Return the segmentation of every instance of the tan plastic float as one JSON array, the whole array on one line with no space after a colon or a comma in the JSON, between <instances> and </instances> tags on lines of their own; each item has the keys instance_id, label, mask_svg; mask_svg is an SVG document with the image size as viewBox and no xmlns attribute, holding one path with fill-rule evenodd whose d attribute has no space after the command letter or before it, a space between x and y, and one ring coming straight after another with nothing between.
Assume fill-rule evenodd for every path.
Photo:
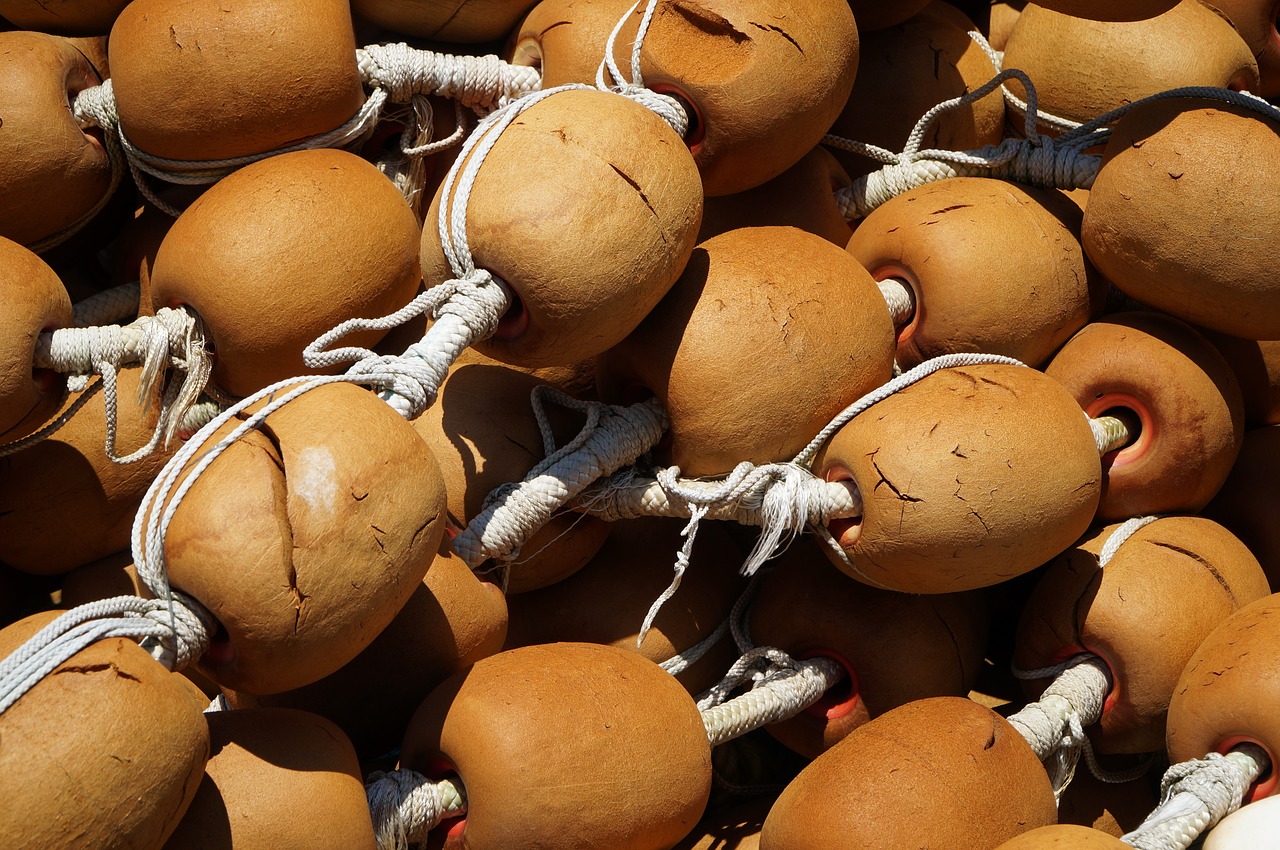
<instances>
[{"instance_id":1,"label":"tan plastic float","mask_svg":"<svg viewBox=\"0 0 1280 850\"><path fill-rule=\"evenodd\" d=\"M901 150L921 116L937 104L979 88L997 72L989 58L967 33L978 28L965 14L943 0L934 0L915 16L897 26L861 35L858 72L850 98L829 132L833 135L895 151ZM982 99L940 117L925 134L923 147L966 151L999 142L1004 133L1005 105L1000 92L992 92ZM830 146L835 155L852 175L860 175L879 167L878 162Z\"/></svg>"},{"instance_id":2,"label":"tan plastic float","mask_svg":"<svg viewBox=\"0 0 1280 850\"><path fill-rule=\"evenodd\" d=\"M1280 504L1280 493L1275 485L1280 478L1280 427L1271 426L1246 432L1238 458L1220 491L1202 512L1228 528L1248 545L1258 559L1267 575L1272 589L1280 589L1280 525L1275 520Z\"/></svg>"},{"instance_id":3,"label":"tan plastic float","mask_svg":"<svg viewBox=\"0 0 1280 850\"><path fill-rule=\"evenodd\" d=\"M44 575L61 573L128 548L133 518L148 487L172 452L163 448L134 463L123 465L110 460L104 450L106 420L103 396L98 394L73 416L66 425L49 438L0 460L0 561L24 571ZM119 376L118 445L128 448L143 446L150 440L156 424L156 404L145 410L136 403L141 370L124 369Z\"/></svg>"},{"instance_id":4,"label":"tan plastic float","mask_svg":"<svg viewBox=\"0 0 1280 850\"><path fill-rule=\"evenodd\" d=\"M1204 0L1206 4L1224 14L1240 34L1258 61L1261 80L1256 92L1260 96L1272 99L1280 95L1280 33L1277 29L1277 19L1280 9L1274 0Z\"/></svg>"},{"instance_id":5,"label":"tan plastic float","mask_svg":"<svg viewBox=\"0 0 1280 850\"><path fill-rule=\"evenodd\" d=\"M987 35L988 41L995 50L1001 51L1005 49L1009 35L1026 4L1025 0L1008 0L1008 2L1000 2L993 0L991 4L989 25Z\"/></svg>"},{"instance_id":6,"label":"tan plastic float","mask_svg":"<svg viewBox=\"0 0 1280 850\"><path fill-rule=\"evenodd\" d=\"M103 35L109 33L112 23L131 0L3 0L0 4L0 16L20 30L28 30L78 36Z\"/></svg>"},{"instance_id":7,"label":"tan plastic float","mask_svg":"<svg viewBox=\"0 0 1280 850\"><path fill-rule=\"evenodd\" d=\"M509 597L510 623L507 648L564 641L598 643L634 651L659 665L695 647L725 621L745 582L736 574L743 558L730 536L715 523L701 530L693 555L696 565L684 576L676 595L663 606L641 643L636 642L650 606L671 583L674 555L681 546L682 519L643 518L618 522L598 554L584 568L563 581L537 591ZM694 695L716 684L739 655L727 633L711 651L675 677Z\"/></svg>"},{"instance_id":8,"label":"tan plastic float","mask_svg":"<svg viewBox=\"0 0 1280 850\"><path fill-rule=\"evenodd\" d=\"M1088 416L1119 415L1131 425L1129 443L1103 458L1105 477L1098 519L1112 521L1150 514L1199 512L1222 486L1239 452L1243 433L1243 403L1236 377L1219 352L1193 328L1173 318L1153 313L1113 313L1083 329L1056 355L1045 371L1075 397Z\"/></svg>"},{"instance_id":9,"label":"tan plastic float","mask_svg":"<svg viewBox=\"0 0 1280 850\"><path fill-rule=\"evenodd\" d=\"M1197 0L1184 0L1165 13L1128 23L1090 21L1028 3L1008 39L1002 66L1024 70L1035 84L1041 110L1058 117L1081 122L1160 91L1185 86L1205 86L1255 91L1258 84L1258 67L1249 48L1226 19ZM1011 82L1008 89L1025 100L1022 84ZM1101 0L1108 7L1131 5L1114 0ZM1021 116L1011 115L1012 126L1021 126Z\"/></svg>"},{"instance_id":10,"label":"tan plastic float","mask_svg":"<svg viewBox=\"0 0 1280 850\"><path fill-rule=\"evenodd\" d=\"M821 146L809 152L794 165L776 177L754 188L735 194L705 199L704 216L698 238L699 243L731 230L756 226L790 226L812 233L840 246L847 245L852 230L835 202L834 193L850 185L851 180L834 156Z\"/></svg>"},{"instance_id":11,"label":"tan plastic float","mask_svg":"<svg viewBox=\"0 0 1280 850\"><path fill-rule=\"evenodd\" d=\"M906 847L992 847L1025 831L1056 822L1056 802L1045 770L1020 734L995 712L962 698L941 697L917 701L900 707L859 728L813 762L786 788L770 812L761 835L760 850L816 850L830 848L833 835L845 846L871 850L901 850Z\"/></svg>"},{"instance_id":12,"label":"tan plastic float","mask_svg":"<svg viewBox=\"0 0 1280 850\"><path fill-rule=\"evenodd\" d=\"M668 673L633 652L588 644L556 644L511 650L484 660L447 681L424 701L406 732L400 765L430 774L458 773L467 792L467 818L448 826L444 847L495 850L527 845L545 848L607 847L613 850L657 850L671 846L693 828L706 805L712 778L707 730L692 699Z\"/></svg>"},{"instance_id":13,"label":"tan plastic float","mask_svg":"<svg viewBox=\"0 0 1280 850\"><path fill-rule=\"evenodd\" d=\"M523 15L536 4L539 0L352 0L351 7L354 14L391 31L444 42L476 43L500 40L512 31Z\"/></svg>"},{"instance_id":14,"label":"tan plastic float","mask_svg":"<svg viewBox=\"0 0 1280 850\"><path fill-rule=\"evenodd\" d=\"M1280 786L1277 756L1280 751L1280 720L1274 710L1277 684L1276 644L1280 629L1280 597L1274 594L1250 603L1218 626L1201 644L1181 675L1171 701L1168 716L1167 750L1172 763L1201 758L1207 753L1225 753L1242 744L1251 743L1264 750L1271 764L1245 795L1245 803L1274 795Z\"/></svg>"},{"instance_id":15,"label":"tan plastic float","mask_svg":"<svg viewBox=\"0 0 1280 850\"><path fill-rule=\"evenodd\" d=\"M215 160L262 153L337 128L353 118L364 102L348 1L344 0L232 0L214 5L195 0L135 0L123 10L112 29L109 54L115 96L124 135L136 146L150 155L178 160Z\"/></svg>"},{"instance_id":16,"label":"tan plastic float","mask_svg":"<svg viewBox=\"0 0 1280 850\"><path fill-rule=\"evenodd\" d=\"M488 356L520 366L564 365L592 357L624 338L658 302L679 275L692 251L702 212L701 188L691 156L669 126L648 108L612 93L579 90L559 93L534 105L501 135L479 170L466 213L467 240L477 265L509 285L516 299L493 337L477 347ZM424 279L428 287L453 278L434 223L422 233L421 260ZM438 192L425 221L437 222L441 198Z\"/></svg>"},{"instance_id":17,"label":"tan plastic float","mask_svg":"<svg viewBox=\"0 0 1280 850\"><path fill-rule=\"evenodd\" d=\"M797 659L823 655L836 659L846 669L847 677L799 716L766 727L773 736L806 758L815 758L869 720L908 702L934 696L965 696L978 676L989 632L990 606L984 596L976 592L919 596L882 591L851 580L827 561L818 543L806 538L795 541L760 585L750 617L748 632L757 645L778 647Z\"/></svg>"},{"instance_id":18,"label":"tan plastic float","mask_svg":"<svg viewBox=\"0 0 1280 850\"><path fill-rule=\"evenodd\" d=\"M1056 824L1038 828L1024 833L1007 842L1000 844L996 850L1127 850L1130 845L1120 841L1118 837L1084 826L1065 824Z\"/></svg>"},{"instance_id":19,"label":"tan plastic float","mask_svg":"<svg viewBox=\"0 0 1280 850\"><path fill-rule=\"evenodd\" d=\"M859 34L846 0L815 0L782 8L757 0L664 0L659 3L644 42L641 65L644 86L683 100L691 120L686 140L696 160L707 196L732 194L758 185L788 169L820 141L849 97L857 66ZM594 83L606 41L615 23L628 13L632 0L604 0L600 8L583 13L581 2L541 3L517 32L512 62L542 67L544 89L568 83ZM615 56L626 78L630 80L631 48L643 10L643 3L628 19L617 38ZM552 28L563 20L568 26Z\"/></svg>"},{"instance_id":20,"label":"tan plastic float","mask_svg":"<svg viewBox=\"0 0 1280 850\"><path fill-rule=\"evenodd\" d=\"M953 592L999 583L1032 570L1065 549L1086 530L1097 509L1102 477L1097 445L1081 409L1062 386L1031 368L998 364L945 368L888 397L841 428L815 458L814 473L829 481L852 481L863 501L863 515L858 518L834 521L827 527L844 555L830 554L839 567L865 583L911 593Z\"/></svg>"},{"instance_id":21,"label":"tan plastic float","mask_svg":"<svg viewBox=\"0 0 1280 850\"><path fill-rule=\"evenodd\" d=\"M500 363L457 365L442 385L437 403L411 423L441 464L451 520L460 531L484 509L487 497L499 486L522 479L545 455L543 440L529 397L532 391L546 382ZM494 565L473 565L492 580L505 585L506 592L521 593L561 581L588 563L609 536L609 524L599 519L565 511L553 517L525 543L518 558L504 577ZM546 407L557 436L557 446L566 443L582 425L583 415L549 403Z\"/></svg>"},{"instance_id":22,"label":"tan plastic float","mask_svg":"<svg viewBox=\"0 0 1280 850\"><path fill-rule=\"evenodd\" d=\"M376 637L412 595L436 554L443 531L445 497L437 463L426 446L396 412L366 389L343 383L317 388L284 406L230 447L196 480L174 516L165 536L165 558L172 587L194 597L218 618L218 631L200 662L200 670L223 686L261 695L292 689L323 678L347 663ZM225 437L239 421L232 419L210 438Z\"/></svg>"},{"instance_id":23,"label":"tan plastic float","mask_svg":"<svg viewBox=\"0 0 1280 850\"><path fill-rule=\"evenodd\" d=\"M654 394L668 410L671 426L659 450L660 462L677 464L685 478L729 473L741 461L760 463L791 459L837 412L889 379L892 366L892 328L884 303L870 276L848 254L819 237L791 228L750 228L724 233L699 246L678 284L632 335L598 360L603 399L629 402Z\"/></svg>"},{"instance_id":24,"label":"tan plastic float","mask_svg":"<svg viewBox=\"0 0 1280 850\"><path fill-rule=\"evenodd\" d=\"M353 747L339 728L318 715L283 709L215 711L207 714L211 754L193 801L165 847L171 850L275 850L286 847L306 846L315 850L373 850L377 847L360 769Z\"/></svg>"},{"instance_id":25,"label":"tan plastic float","mask_svg":"<svg viewBox=\"0 0 1280 850\"><path fill-rule=\"evenodd\" d=\"M111 163L98 131L81 129L70 107L77 93L101 82L96 71L87 58L67 39L31 32L0 32L0 236L36 248L40 243L76 227L98 207L112 187Z\"/></svg>"},{"instance_id":26,"label":"tan plastic float","mask_svg":"<svg viewBox=\"0 0 1280 850\"><path fill-rule=\"evenodd\" d=\"M507 626L507 606L497 586L479 580L450 548L445 537L421 584L393 619L361 653L336 672L316 682L291 691L258 697L230 690L224 692L230 708L291 708L317 713L339 725L365 759L378 758L398 746L404 728L423 699L449 675L502 649Z\"/></svg>"},{"instance_id":27,"label":"tan plastic float","mask_svg":"<svg viewBox=\"0 0 1280 850\"><path fill-rule=\"evenodd\" d=\"M1183 99L1150 103L1130 111L1116 125L1091 191L1082 233L1085 249L1097 268L1129 296L1192 323L1236 336L1253 339L1280 339L1280 288L1273 284L1280 272L1274 253L1262 248L1270 233L1271 203L1280 188L1280 137L1274 124L1254 113L1219 104Z\"/></svg>"},{"instance_id":28,"label":"tan plastic float","mask_svg":"<svg viewBox=\"0 0 1280 850\"><path fill-rule=\"evenodd\" d=\"M1238 609L1270 593L1262 568L1243 543L1215 522L1198 517L1164 517L1134 532L1103 568L1098 555L1120 526L1113 525L1093 532L1050 563L1022 614L1014 662L1023 671L1054 666L1081 652L1091 652L1105 659L1113 681L1098 724L1089 730L1095 749L1101 753L1146 753L1162 749L1169 700L1184 666L1208 634ZM1037 695L1048 679L1028 684L1028 694Z\"/></svg>"},{"instance_id":29,"label":"tan plastic float","mask_svg":"<svg viewBox=\"0 0 1280 850\"><path fill-rule=\"evenodd\" d=\"M209 732L201 712L205 704L180 677L170 673L131 640L113 638L97 642L65 662L0 715L0 793L5 801L5 816L0 819L0 845L13 850L46 850L53 847L101 850L159 850L194 797L209 751ZM30 617L0 631L0 658L5 658L56 616L51 612Z\"/></svg>"},{"instance_id":30,"label":"tan plastic float","mask_svg":"<svg viewBox=\"0 0 1280 850\"><path fill-rule=\"evenodd\" d=\"M66 395L65 378L48 370L34 369L37 338L44 331L74 326L74 318L68 293L55 272L35 254L13 241L0 237L0 291L4 308L0 316L0 445L16 441L40 429L56 415Z\"/></svg>"},{"instance_id":31,"label":"tan plastic float","mask_svg":"<svg viewBox=\"0 0 1280 850\"><path fill-rule=\"evenodd\" d=\"M403 198L377 168L352 154L331 149L282 154L243 168L212 187L173 224L161 244L149 282L153 307L188 306L203 320L215 358L212 382L225 392L241 397L287 377L313 373L302 361L302 349L347 318L383 316L407 304L417 292L420 281L417 260L419 225ZM382 335L365 331L343 339L343 345L370 345Z\"/></svg>"},{"instance_id":32,"label":"tan plastic float","mask_svg":"<svg viewBox=\"0 0 1280 850\"><path fill-rule=\"evenodd\" d=\"M999 353L1038 367L1103 308L1106 285L1085 257L1080 242L1081 212L1061 193L982 178L958 178L927 184L891 199L866 218L851 238L847 249L879 281L897 278L910 288L915 307L905 324L899 326L897 360L904 370L941 354L964 352Z\"/></svg>"}]
</instances>

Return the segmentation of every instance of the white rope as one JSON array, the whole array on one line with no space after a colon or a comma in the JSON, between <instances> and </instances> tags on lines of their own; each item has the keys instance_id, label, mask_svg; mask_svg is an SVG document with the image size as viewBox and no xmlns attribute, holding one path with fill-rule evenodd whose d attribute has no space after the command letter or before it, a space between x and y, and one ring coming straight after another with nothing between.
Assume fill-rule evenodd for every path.
<instances>
[{"instance_id":1,"label":"white rope","mask_svg":"<svg viewBox=\"0 0 1280 850\"><path fill-rule=\"evenodd\" d=\"M434 140L434 108L428 97L414 94L409 104L385 115L388 122L400 121L404 126L397 151L384 154L374 165L393 183L417 216L421 218L421 208L424 197L427 157L462 143L470 127L462 104L454 102L455 131L444 139Z\"/></svg>"},{"instance_id":2,"label":"white rope","mask_svg":"<svg viewBox=\"0 0 1280 850\"><path fill-rule=\"evenodd\" d=\"M713 747L771 723L795 716L811 705L845 676L844 668L832 659L821 656L801 661L774 647L758 647L747 652L733 665L722 681L700 698L697 703ZM729 696L746 683L751 689L736 697Z\"/></svg>"},{"instance_id":3,"label":"white rope","mask_svg":"<svg viewBox=\"0 0 1280 850\"><path fill-rule=\"evenodd\" d=\"M706 637L693 646L674 655L658 665L664 670L674 676L678 675L691 667L704 657L729 631L729 621L725 620Z\"/></svg>"},{"instance_id":4,"label":"white rope","mask_svg":"<svg viewBox=\"0 0 1280 850\"><path fill-rule=\"evenodd\" d=\"M138 312L140 299L140 282L134 281L99 292L73 304L75 325L79 328L115 324L135 318Z\"/></svg>"},{"instance_id":5,"label":"white rope","mask_svg":"<svg viewBox=\"0 0 1280 850\"><path fill-rule=\"evenodd\" d=\"M113 132L107 130L103 135L103 145L108 157L109 181L106 191L81 217L63 229L28 246L36 254L43 253L61 244L77 233L103 210L116 192L127 168L126 154L119 140ZM73 116L81 127L96 126L108 129L100 120L109 120L114 114L114 102L108 107L104 101L91 94L85 97L83 105L79 94L72 105ZM93 91L101 89L102 85L84 91Z\"/></svg>"},{"instance_id":6,"label":"white rope","mask_svg":"<svg viewBox=\"0 0 1280 850\"><path fill-rule=\"evenodd\" d=\"M139 190L148 201L167 214L176 217L181 211L159 198L149 184L148 176L173 184L188 185L205 185L214 183L243 166L283 153L324 148L345 148L360 143L371 133L387 100L387 92L375 90L351 119L334 129L273 150L243 156L209 160L181 160L152 155L134 146L121 129L111 79L98 86L83 90L77 94L73 110L81 120L98 126L122 147L130 171Z\"/></svg>"},{"instance_id":7,"label":"white rope","mask_svg":"<svg viewBox=\"0 0 1280 850\"><path fill-rule=\"evenodd\" d=\"M1044 112L1014 95L1006 85L1001 85L1001 91L1007 105L1013 108L1015 114L1021 114L1025 121L1028 113L1034 108L1038 122L1061 132L1078 128L1081 123ZM986 55L997 73L1003 70L1004 53L995 50L986 38L979 31L970 31L968 35ZM1030 96L1034 104L1034 93Z\"/></svg>"},{"instance_id":8,"label":"white rope","mask_svg":"<svg viewBox=\"0 0 1280 850\"><path fill-rule=\"evenodd\" d=\"M1072 779L1082 750L1087 744L1084 728L1097 722L1101 716L1106 697L1111 688L1110 674L1105 662L1090 653L1083 653L1050 670L1057 670L1056 677L1036 702L1031 703L1008 719L1026 740L1041 761L1054 760L1050 774L1056 798L1060 796ZM1046 670L1033 672L1054 675Z\"/></svg>"},{"instance_id":9,"label":"white rope","mask_svg":"<svg viewBox=\"0 0 1280 850\"><path fill-rule=\"evenodd\" d=\"M1240 807L1245 794L1256 779L1272 766L1265 752L1254 744L1242 744L1227 755L1211 754L1202 759L1175 764L1167 770L1162 780L1161 800L1157 808L1133 831L1121 837L1122 841L1141 850L1187 850L1199 836Z\"/></svg>"},{"instance_id":10,"label":"white rope","mask_svg":"<svg viewBox=\"0 0 1280 850\"><path fill-rule=\"evenodd\" d=\"M434 782L413 770L402 768L392 771L371 773L366 784L366 794L374 827L378 850L409 850L424 843L428 833L446 818L465 814L467 810L465 790L456 776Z\"/></svg>"},{"instance_id":11,"label":"white rope","mask_svg":"<svg viewBox=\"0 0 1280 850\"><path fill-rule=\"evenodd\" d=\"M1086 413L1086 418L1093 434L1096 446L1100 456L1128 445L1132 440L1132 436L1126 423L1118 417L1104 416L1096 418L1089 417Z\"/></svg>"},{"instance_id":12,"label":"white rope","mask_svg":"<svg viewBox=\"0 0 1280 850\"><path fill-rule=\"evenodd\" d=\"M382 389L380 396L405 418L415 419L433 403L449 369L464 350L476 341L492 336L513 299L508 288L486 271L473 266L467 276L444 282L420 294L400 310L376 319L350 319L324 334L304 349L303 360L309 368L322 369L345 362L356 361L346 372L354 380L373 375L394 376ZM369 330L389 330L425 313L434 319L421 340L409 346L402 355L380 355L369 349L352 346L329 350L329 346L351 333Z\"/></svg>"},{"instance_id":13,"label":"white rope","mask_svg":"<svg viewBox=\"0 0 1280 850\"><path fill-rule=\"evenodd\" d=\"M111 638L138 639L150 654L171 670L183 669L201 655L208 646L213 619L197 602L179 593L167 599L146 599L124 596L92 602L70 610L43 628L0 663L0 715L47 675L95 642Z\"/></svg>"},{"instance_id":14,"label":"white rope","mask_svg":"<svg viewBox=\"0 0 1280 850\"><path fill-rule=\"evenodd\" d=\"M851 149L886 163L885 167L856 180L852 185L836 192L836 202L847 219L861 218L889 199L926 183L958 176L980 176L1003 179L1044 188L1073 189L1091 187L1102 159L1083 151L1106 143L1112 133L1108 127L1132 109L1155 101L1179 98L1202 98L1246 109L1280 123L1280 109L1249 93L1210 87L1185 87L1158 93L1118 108L1067 131L1055 139L1037 132L1038 109L1035 87L1024 72L1006 68L973 92L935 106L919 120L902 152L897 154L871 145L855 143L829 136L823 142ZM975 101L1010 79L1020 80L1027 92L1026 139L1007 139L996 145L965 152L920 149L929 125L943 113Z\"/></svg>"},{"instance_id":15,"label":"white rope","mask_svg":"<svg viewBox=\"0 0 1280 850\"><path fill-rule=\"evenodd\" d=\"M611 31L606 43L604 56L597 70L596 87L602 91L614 91L635 100L656 113L683 139L689 130L689 118L682 104L674 98L654 92L645 87L641 71L641 56L643 43L655 13L658 0L647 0L632 47L631 60L631 81L626 80L614 58L616 41L626 21L639 7L642 0L637 0L617 22Z\"/></svg>"},{"instance_id":16,"label":"white rope","mask_svg":"<svg viewBox=\"0 0 1280 850\"><path fill-rule=\"evenodd\" d=\"M507 562L517 558L524 543L560 509L592 482L634 461L658 443L667 426L666 414L654 398L628 407L580 401L545 385L534 389L530 399L545 435L550 432L542 407L549 401L585 413L587 418L580 432L565 446L549 453L517 484L503 485L488 496L483 509L452 542L455 551L473 570L489 558Z\"/></svg>"},{"instance_id":17,"label":"white rope","mask_svg":"<svg viewBox=\"0 0 1280 850\"><path fill-rule=\"evenodd\" d=\"M915 312L915 297L912 289L906 282L898 278L887 278L876 282L884 298L895 327L902 327L910 322Z\"/></svg>"},{"instance_id":18,"label":"white rope","mask_svg":"<svg viewBox=\"0 0 1280 850\"><path fill-rule=\"evenodd\" d=\"M60 329L38 335L33 366L71 375L67 387L83 396L56 420L33 435L0 447L0 457L22 450L56 433L100 388L104 393L105 432L105 453L112 462L127 464L149 457L162 442L168 446L207 385L212 366L199 318L183 309L161 308L155 316L142 316L129 325ZM149 442L126 456L117 453L118 412L117 376L123 366L141 364L142 369L136 402L145 409L152 403L156 386L165 383L156 424ZM86 391L88 377L97 374L103 380L90 391ZM164 381L170 369L182 374L182 380Z\"/></svg>"},{"instance_id":19,"label":"white rope","mask_svg":"<svg viewBox=\"0 0 1280 850\"><path fill-rule=\"evenodd\" d=\"M1100 551L1099 560L1099 568L1106 567L1124 543L1128 541L1135 533L1150 524L1162 518L1162 515L1151 515L1132 518L1124 522L1113 531Z\"/></svg>"},{"instance_id":20,"label":"white rope","mask_svg":"<svg viewBox=\"0 0 1280 850\"><path fill-rule=\"evenodd\" d=\"M453 99L462 105L477 111L491 110L540 88L541 74L536 68L507 63L495 55L476 56L456 55L412 48L405 43L369 45L356 50L356 61L362 81L371 88L384 90L392 103L406 103L416 95L433 95Z\"/></svg>"}]
</instances>

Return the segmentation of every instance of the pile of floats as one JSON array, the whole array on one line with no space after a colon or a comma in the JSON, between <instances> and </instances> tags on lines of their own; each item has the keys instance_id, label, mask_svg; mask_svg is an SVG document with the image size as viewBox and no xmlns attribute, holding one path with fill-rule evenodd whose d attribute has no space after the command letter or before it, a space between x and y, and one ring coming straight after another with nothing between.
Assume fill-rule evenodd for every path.
<instances>
[{"instance_id":1,"label":"pile of floats","mask_svg":"<svg viewBox=\"0 0 1280 850\"><path fill-rule=\"evenodd\" d=\"M0 847L199 848L734 850L1280 847L1280 773L1280 401L1280 110L1280 39L1273 0L1053 0L1049 2L670 0L97 0L0 0L0 412Z\"/></svg>"}]
</instances>

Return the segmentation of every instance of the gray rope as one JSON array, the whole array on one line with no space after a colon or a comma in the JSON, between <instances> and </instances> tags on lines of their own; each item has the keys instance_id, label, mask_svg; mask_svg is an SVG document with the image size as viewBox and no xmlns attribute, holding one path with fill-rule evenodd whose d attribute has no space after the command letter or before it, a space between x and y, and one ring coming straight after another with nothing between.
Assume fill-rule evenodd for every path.
<instances>
[{"instance_id":1,"label":"gray rope","mask_svg":"<svg viewBox=\"0 0 1280 850\"><path fill-rule=\"evenodd\" d=\"M1256 779L1270 767L1270 760L1261 748L1251 744L1242 744L1227 755L1211 754L1202 759L1179 763L1170 767L1163 777L1161 800L1157 808L1133 831L1121 837L1122 841L1141 850L1187 850L1199 836L1240 807L1245 794Z\"/></svg>"}]
</instances>

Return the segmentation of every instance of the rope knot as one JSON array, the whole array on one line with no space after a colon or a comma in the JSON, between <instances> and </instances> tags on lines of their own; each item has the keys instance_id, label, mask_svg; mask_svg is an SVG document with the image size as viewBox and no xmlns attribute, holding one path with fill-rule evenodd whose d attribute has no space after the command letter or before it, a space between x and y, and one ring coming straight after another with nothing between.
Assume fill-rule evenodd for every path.
<instances>
[{"instance_id":1,"label":"rope knot","mask_svg":"<svg viewBox=\"0 0 1280 850\"><path fill-rule=\"evenodd\" d=\"M654 91L642 85L628 83L614 87L614 91L647 108L664 120L681 139L685 138L689 128L689 117L682 103L674 97Z\"/></svg>"},{"instance_id":2,"label":"rope knot","mask_svg":"<svg viewBox=\"0 0 1280 850\"><path fill-rule=\"evenodd\" d=\"M108 131L114 131L120 122L114 96L112 80L108 79L99 84L80 91L76 94L72 107L73 116L82 127L95 126Z\"/></svg>"},{"instance_id":3,"label":"rope knot","mask_svg":"<svg viewBox=\"0 0 1280 850\"><path fill-rule=\"evenodd\" d=\"M152 605L139 615L162 627L159 634L148 637L141 642L141 646L158 661L171 670L182 670L194 664L209 647L209 635L216 629L216 621L210 612L192 598L179 592L173 592L169 600L150 600Z\"/></svg>"}]
</instances>

